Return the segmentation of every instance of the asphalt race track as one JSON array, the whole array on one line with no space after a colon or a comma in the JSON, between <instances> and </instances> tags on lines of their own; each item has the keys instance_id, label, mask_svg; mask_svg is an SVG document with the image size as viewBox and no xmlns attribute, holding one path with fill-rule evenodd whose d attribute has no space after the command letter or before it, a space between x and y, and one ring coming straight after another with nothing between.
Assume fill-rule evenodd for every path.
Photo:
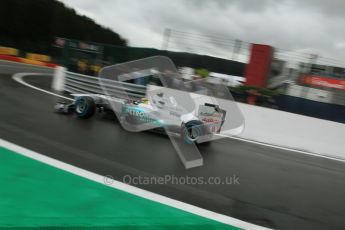
<instances>
[{"instance_id":1,"label":"asphalt race track","mask_svg":"<svg viewBox=\"0 0 345 230\"><path fill-rule=\"evenodd\" d=\"M50 69L0 62L0 101L0 138L65 162L102 175L110 175L122 182L125 175L140 176L163 176L168 175L180 177L186 176L209 177L217 176L223 178L234 175L238 176L240 184L226 185L185 185L181 184L153 185L138 185L138 187L191 204L253 223L273 228L284 229L345 229L345 168L342 162L264 146L231 139L223 139L199 147L204 159L204 166L188 170L183 167L170 142L168 137L151 132L131 133L124 131L115 120L100 114L89 120L83 120L70 116L53 113L53 106L58 99L54 96L38 91L15 82L11 77L15 72L35 72L52 73ZM29 83L42 88L49 89L51 76L28 76L23 79Z\"/></svg>"}]
</instances>

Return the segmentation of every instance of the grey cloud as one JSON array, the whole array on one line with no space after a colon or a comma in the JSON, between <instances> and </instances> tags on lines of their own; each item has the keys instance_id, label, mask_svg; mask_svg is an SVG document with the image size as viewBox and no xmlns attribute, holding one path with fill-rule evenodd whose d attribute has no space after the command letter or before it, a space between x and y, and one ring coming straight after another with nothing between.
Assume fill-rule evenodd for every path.
<instances>
[{"instance_id":1,"label":"grey cloud","mask_svg":"<svg viewBox=\"0 0 345 230\"><path fill-rule=\"evenodd\" d=\"M67 4L95 16L96 21L120 33L129 40L131 45L140 46L147 46L160 48L162 43L162 36L164 28L171 28L192 33L211 35L232 39L239 39L250 42L269 44L282 48L294 50L312 49L317 50L324 55L345 59L345 49L340 44L345 44L345 33L343 29L345 17L342 11L345 6L345 1L341 0L324 1L320 0L227 0L204 1L198 0L147 0L143 1L139 0L115 0L96 1L88 0L63 0ZM225 52L229 46L213 42L214 47ZM186 38L180 38L179 43L186 43ZM201 43L195 42L195 49ZM212 41L206 46L212 46Z\"/></svg>"}]
</instances>

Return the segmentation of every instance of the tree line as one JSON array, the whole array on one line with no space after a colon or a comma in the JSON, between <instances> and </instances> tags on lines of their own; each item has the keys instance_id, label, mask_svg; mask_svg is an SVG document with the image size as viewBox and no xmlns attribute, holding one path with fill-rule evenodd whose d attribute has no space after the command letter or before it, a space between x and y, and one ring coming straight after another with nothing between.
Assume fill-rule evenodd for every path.
<instances>
[{"instance_id":1,"label":"tree line","mask_svg":"<svg viewBox=\"0 0 345 230\"><path fill-rule=\"evenodd\" d=\"M118 34L110 29L102 26L96 23L91 19L85 16L78 15L75 10L67 7L62 3L56 0L0 0L0 46L9 46L30 52L46 53L49 54L53 51L53 44L56 37L63 37L80 40L94 42L123 46L127 46L127 41Z\"/></svg>"}]
</instances>

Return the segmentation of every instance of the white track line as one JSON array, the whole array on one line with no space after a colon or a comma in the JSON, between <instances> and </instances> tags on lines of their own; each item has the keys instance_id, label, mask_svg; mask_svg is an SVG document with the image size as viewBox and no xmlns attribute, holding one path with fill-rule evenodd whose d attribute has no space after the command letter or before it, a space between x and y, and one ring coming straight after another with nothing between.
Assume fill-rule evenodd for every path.
<instances>
[{"instance_id":1,"label":"white track line","mask_svg":"<svg viewBox=\"0 0 345 230\"><path fill-rule=\"evenodd\" d=\"M35 75L52 76L52 74L38 73L16 73L18 74L14 74L12 77L13 80L17 81L17 82L26 86L42 92L58 97L68 100L73 101L73 99L68 97L63 96L41 88L37 87L25 82L22 78L25 76Z\"/></svg>"},{"instance_id":2,"label":"white track line","mask_svg":"<svg viewBox=\"0 0 345 230\"><path fill-rule=\"evenodd\" d=\"M331 156L324 155L311 152L304 151L302 150L294 149L287 147L279 146L267 143L259 142L252 140L246 139L239 137L230 137L233 139L239 140L245 142L256 144L268 147L284 150L292 152L301 153L307 155L323 158L337 161L344 162L345 162L345 159L335 157Z\"/></svg>"},{"instance_id":3,"label":"white track line","mask_svg":"<svg viewBox=\"0 0 345 230\"><path fill-rule=\"evenodd\" d=\"M281 146L276 145L262 142L257 141L243 138L235 136L229 136L218 134L216 135L219 136L226 138L229 138L245 142L254 144L261 145L267 147L283 150L291 152L301 153L302 154L316 157L323 158L327 159L341 162L345 162L345 159L335 157L331 156L324 155L316 153L304 151L304 150L295 149L287 147Z\"/></svg>"},{"instance_id":4,"label":"white track line","mask_svg":"<svg viewBox=\"0 0 345 230\"><path fill-rule=\"evenodd\" d=\"M229 225L244 229L254 230L258 229L269 229L256 225L252 224L227 216L204 209L176 200L154 193L145 190L114 180L112 184L108 185L109 186L122 191L147 199L156 202L194 214L223 223ZM36 160L54 167L71 173L88 179L90 180L104 185L105 177L80 168L74 166L58 160L54 159L33 151L9 142L2 139L0 139L0 146L27 157Z\"/></svg>"},{"instance_id":5,"label":"white track line","mask_svg":"<svg viewBox=\"0 0 345 230\"><path fill-rule=\"evenodd\" d=\"M345 162L345 159L330 156L314 153L296 149L271 144L267 143L260 142L253 140L245 139L240 137L234 136L227 136L219 134L216 135L219 136L239 140L245 142L251 143L268 147L284 150L293 152L300 153L307 155L333 160L341 162ZM52 75L50 74L27 73L17 73L19 74L14 74L12 78L16 81L24 85L48 94L62 98L73 101L73 99L66 97L60 95L43 89L39 88L27 83L22 79L24 76L35 75Z\"/></svg>"}]
</instances>

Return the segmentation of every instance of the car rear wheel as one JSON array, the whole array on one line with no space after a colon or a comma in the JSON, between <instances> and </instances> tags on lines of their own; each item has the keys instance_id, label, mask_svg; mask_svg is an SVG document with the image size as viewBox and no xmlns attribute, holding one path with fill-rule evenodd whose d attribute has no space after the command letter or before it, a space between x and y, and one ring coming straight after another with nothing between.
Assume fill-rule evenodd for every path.
<instances>
[{"instance_id":1,"label":"car rear wheel","mask_svg":"<svg viewBox=\"0 0 345 230\"><path fill-rule=\"evenodd\" d=\"M196 120L194 121L190 121L182 125L182 137L185 142L190 144L191 143L196 143L196 142L199 137L204 135L204 126L202 122Z\"/></svg>"}]
</instances>

